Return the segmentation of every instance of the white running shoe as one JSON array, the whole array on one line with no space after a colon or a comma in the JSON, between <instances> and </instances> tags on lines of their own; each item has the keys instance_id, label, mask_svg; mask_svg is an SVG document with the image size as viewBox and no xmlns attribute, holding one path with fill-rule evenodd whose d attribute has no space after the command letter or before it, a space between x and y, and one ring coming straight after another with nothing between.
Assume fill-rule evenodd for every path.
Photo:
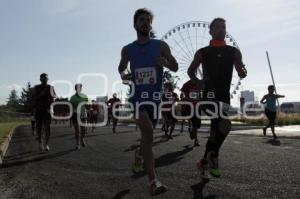
<instances>
[{"instance_id":1,"label":"white running shoe","mask_svg":"<svg viewBox=\"0 0 300 199\"><path fill-rule=\"evenodd\" d=\"M161 183L161 182L157 180L153 180L150 184L150 192L151 196L152 196L156 195L161 194L167 191L167 187Z\"/></svg>"},{"instance_id":2,"label":"white running shoe","mask_svg":"<svg viewBox=\"0 0 300 199\"><path fill-rule=\"evenodd\" d=\"M50 147L47 145L46 144L45 151L49 152L47 151L50 151Z\"/></svg>"}]
</instances>

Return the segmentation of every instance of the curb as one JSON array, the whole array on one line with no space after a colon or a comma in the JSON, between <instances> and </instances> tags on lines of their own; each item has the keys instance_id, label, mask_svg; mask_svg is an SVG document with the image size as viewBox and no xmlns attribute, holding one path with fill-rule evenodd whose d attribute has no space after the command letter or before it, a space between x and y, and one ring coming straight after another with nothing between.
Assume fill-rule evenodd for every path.
<instances>
[{"instance_id":1,"label":"curb","mask_svg":"<svg viewBox=\"0 0 300 199\"><path fill-rule=\"evenodd\" d=\"M3 159L6 153L9 146L11 140L16 128L20 126L19 124L18 126L14 127L10 132L6 139L0 146L0 165L4 164L3 163Z\"/></svg>"}]
</instances>

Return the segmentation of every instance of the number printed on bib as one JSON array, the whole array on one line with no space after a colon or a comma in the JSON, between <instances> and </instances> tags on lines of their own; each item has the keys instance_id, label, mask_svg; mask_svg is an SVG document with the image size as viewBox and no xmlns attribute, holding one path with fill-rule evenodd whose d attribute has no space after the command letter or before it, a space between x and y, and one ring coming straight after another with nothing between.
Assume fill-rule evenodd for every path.
<instances>
[{"instance_id":1,"label":"number printed on bib","mask_svg":"<svg viewBox=\"0 0 300 199\"><path fill-rule=\"evenodd\" d=\"M135 70L135 75L136 85L155 84L156 84L157 80L156 79L156 68L154 67L146 67L144 68L139 68Z\"/></svg>"}]
</instances>

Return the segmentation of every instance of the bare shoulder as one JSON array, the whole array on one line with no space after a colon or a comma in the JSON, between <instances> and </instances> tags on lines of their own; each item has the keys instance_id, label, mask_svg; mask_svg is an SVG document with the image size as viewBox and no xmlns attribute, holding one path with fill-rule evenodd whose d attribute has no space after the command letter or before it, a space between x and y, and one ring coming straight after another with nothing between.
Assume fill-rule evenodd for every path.
<instances>
[{"instance_id":1,"label":"bare shoulder","mask_svg":"<svg viewBox=\"0 0 300 199\"><path fill-rule=\"evenodd\" d=\"M195 54L194 56L194 60L197 60L202 61L202 49L198 49Z\"/></svg>"},{"instance_id":2,"label":"bare shoulder","mask_svg":"<svg viewBox=\"0 0 300 199\"><path fill-rule=\"evenodd\" d=\"M127 57L128 53L128 47L127 46L123 46L121 51L121 55Z\"/></svg>"},{"instance_id":3,"label":"bare shoulder","mask_svg":"<svg viewBox=\"0 0 300 199\"><path fill-rule=\"evenodd\" d=\"M160 46L163 51L171 49L170 48L169 46L165 41L161 40L160 40Z\"/></svg>"},{"instance_id":4,"label":"bare shoulder","mask_svg":"<svg viewBox=\"0 0 300 199\"><path fill-rule=\"evenodd\" d=\"M241 58L242 56L241 52L238 48L234 47L233 46L234 50L234 53L236 58Z\"/></svg>"}]
</instances>

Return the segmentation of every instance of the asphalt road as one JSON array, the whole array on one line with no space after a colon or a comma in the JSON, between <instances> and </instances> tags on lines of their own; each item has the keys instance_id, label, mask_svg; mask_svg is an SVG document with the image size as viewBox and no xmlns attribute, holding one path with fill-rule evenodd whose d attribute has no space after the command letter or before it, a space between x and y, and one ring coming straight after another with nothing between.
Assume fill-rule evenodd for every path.
<instances>
[{"instance_id":1,"label":"asphalt road","mask_svg":"<svg viewBox=\"0 0 300 199\"><path fill-rule=\"evenodd\" d=\"M90 199L134 199L149 198L147 176L133 176L131 169L134 151L138 144L140 135L131 127L119 127L117 134L112 134L112 130L107 127L98 128L95 132L88 132L87 146L76 152L73 130L67 126L59 125L53 125L50 145L51 149L49 153L40 153L37 142L31 134L29 126L21 126L16 130L0 171L0 198L42 199L47 198L60 199L79 198ZM156 129L154 151L156 159L157 172L160 180L170 188L166 193L154 197L158 199L173 198L179 199L206 198L279 198L300 199L300 139L286 137L281 139L281 145L272 145L269 138L256 135L230 135L224 143L220 157L221 178L211 180L203 189L198 185L200 178L195 166L197 160L202 156L208 133L199 133L201 147L193 148L187 133L174 132L174 139L170 140L165 139L160 131Z\"/></svg>"}]
</instances>

